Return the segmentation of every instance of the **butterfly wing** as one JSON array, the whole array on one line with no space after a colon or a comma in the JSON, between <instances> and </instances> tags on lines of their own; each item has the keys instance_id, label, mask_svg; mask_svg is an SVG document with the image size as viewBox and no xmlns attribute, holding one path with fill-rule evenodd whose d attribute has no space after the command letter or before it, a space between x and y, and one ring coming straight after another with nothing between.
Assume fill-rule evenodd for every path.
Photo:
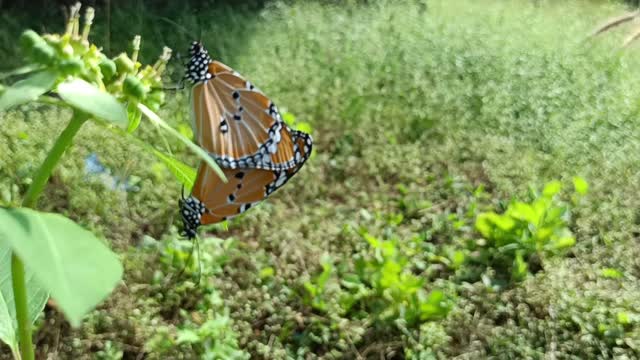
<instances>
[{"instance_id":1,"label":"butterfly wing","mask_svg":"<svg viewBox=\"0 0 640 360\"><path fill-rule=\"evenodd\" d=\"M199 224L211 224L229 219L242 213L266 198L286 183L304 164L311 154L312 148L312 140L309 135L298 131L290 131L294 144L291 150L297 160L296 165L290 169L282 170L244 169L223 169L225 175L229 181L225 183L217 176L211 168L204 163L201 163L191 197L195 199L206 208L200 219Z\"/></svg>"},{"instance_id":2,"label":"butterfly wing","mask_svg":"<svg viewBox=\"0 0 640 360\"><path fill-rule=\"evenodd\" d=\"M198 144L210 153L213 158L223 167L232 169L241 168L252 168L274 170L290 169L296 165L291 149L293 144L292 135L282 120L277 106L267 97L243 77L228 66L216 61L212 61L203 47L192 50L192 58L187 66L187 77L195 82L192 91L193 126ZM280 148L279 143L284 143L284 147Z\"/></svg>"}]
</instances>

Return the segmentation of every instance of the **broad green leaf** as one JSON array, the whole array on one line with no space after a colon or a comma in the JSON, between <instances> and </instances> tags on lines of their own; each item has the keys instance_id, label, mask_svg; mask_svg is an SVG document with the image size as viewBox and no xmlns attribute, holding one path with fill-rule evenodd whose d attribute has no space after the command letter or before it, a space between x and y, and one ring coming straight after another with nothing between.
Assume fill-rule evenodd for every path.
<instances>
[{"instance_id":1,"label":"broad green leaf","mask_svg":"<svg viewBox=\"0 0 640 360\"><path fill-rule=\"evenodd\" d=\"M8 243L22 260L27 268L31 269L35 277L49 292L72 325L78 326L83 316L90 311L107 296L121 279L123 269L116 254L111 251L91 233L67 218L57 214L39 212L24 208L0 209L0 242Z\"/></svg>"},{"instance_id":2,"label":"broad green leaf","mask_svg":"<svg viewBox=\"0 0 640 360\"><path fill-rule=\"evenodd\" d=\"M15 106L36 100L41 95L52 89L57 78L57 74L47 71L41 71L27 78L17 82L12 86L5 89L0 96L0 111L3 111Z\"/></svg>"},{"instance_id":3,"label":"broad green leaf","mask_svg":"<svg viewBox=\"0 0 640 360\"><path fill-rule=\"evenodd\" d=\"M160 159L170 172L174 175L176 179L184 185L187 191L190 191L193 187L196 177L196 171L192 168L178 160L166 155L161 152L154 149L151 149L154 155L159 159Z\"/></svg>"},{"instance_id":4,"label":"broad green leaf","mask_svg":"<svg viewBox=\"0 0 640 360\"><path fill-rule=\"evenodd\" d=\"M62 99L70 105L99 119L108 121L123 128L127 128L129 124L126 108L114 97L110 94L99 89L93 85L81 79L74 79L58 85L57 91Z\"/></svg>"},{"instance_id":5,"label":"broad green leaf","mask_svg":"<svg viewBox=\"0 0 640 360\"><path fill-rule=\"evenodd\" d=\"M151 110L143 104L138 104L138 107L146 117L150 119L155 124L182 142L186 144L188 148L209 165L224 182L227 182L226 177L218 165L209 154L179 132L168 125L167 123Z\"/></svg>"},{"instance_id":6,"label":"broad green leaf","mask_svg":"<svg viewBox=\"0 0 640 360\"><path fill-rule=\"evenodd\" d=\"M588 183L582 178L580 177L574 177L573 180L574 187L577 193L581 195L586 195L588 191L589 187Z\"/></svg>"},{"instance_id":7,"label":"broad green leaf","mask_svg":"<svg viewBox=\"0 0 640 360\"><path fill-rule=\"evenodd\" d=\"M14 298L12 285L11 266L11 249L8 243L0 242L0 340L7 344L15 355L19 351L18 346L17 323ZM27 269L25 275L25 279L28 297L28 303L29 317L32 323L36 320L41 313L45 305L48 298L48 293L36 280L33 273Z\"/></svg>"}]
</instances>

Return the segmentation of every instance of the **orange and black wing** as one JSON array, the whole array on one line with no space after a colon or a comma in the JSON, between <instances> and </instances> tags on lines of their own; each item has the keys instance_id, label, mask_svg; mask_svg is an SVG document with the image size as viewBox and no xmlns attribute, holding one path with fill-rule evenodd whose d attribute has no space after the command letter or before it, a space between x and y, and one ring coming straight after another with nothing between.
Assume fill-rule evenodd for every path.
<instances>
[{"instance_id":1,"label":"orange and black wing","mask_svg":"<svg viewBox=\"0 0 640 360\"><path fill-rule=\"evenodd\" d=\"M269 196L287 182L304 164L311 154L312 148L312 138L307 134L302 132L290 130L293 141L292 151L296 165L290 169L282 170L242 169L222 169L229 182L224 183L206 163L202 162L199 168L197 178L190 197L181 201L181 209L185 228L184 232L188 237L193 237L198 226L220 222L231 218L244 212Z\"/></svg>"},{"instance_id":2,"label":"orange and black wing","mask_svg":"<svg viewBox=\"0 0 640 360\"><path fill-rule=\"evenodd\" d=\"M229 67L219 62L211 60L206 50L196 42L192 47L192 57L187 67L187 78L195 83L192 90L193 127L197 142L224 168L252 168L272 170L292 169L296 164L292 151L293 143L292 135L282 120L277 106L267 97L239 74ZM280 147L281 142L286 146Z\"/></svg>"}]
</instances>

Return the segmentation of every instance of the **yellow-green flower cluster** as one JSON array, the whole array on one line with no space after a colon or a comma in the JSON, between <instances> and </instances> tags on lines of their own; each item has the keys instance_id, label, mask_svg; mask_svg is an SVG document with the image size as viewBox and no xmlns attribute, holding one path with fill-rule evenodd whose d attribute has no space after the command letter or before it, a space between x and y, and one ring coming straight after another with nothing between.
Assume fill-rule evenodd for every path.
<instances>
[{"instance_id":1,"label":"yellow-green flower cluster","mask_svg":"<svg viewBox=\"0 0 640 360\"><path fill-rule=\"evenodd\" d=\"M80 32L80 4L71 7L71 15L67 23L65 33L40 35L34 31L28 30L23 33L20 40L21 47L28 59L36 66L45 70L53 71L58 74L60 82L70 77L78 77L95 85L102 90L108 92L127 105L132 112L140 102L155 111L163 104L165 97L162 88L161 76L171 56L171 49L165 48L163 53L154 65L143 65L137 60L141 41L140 36L136 36L133 41L133 54L122 53L110 59L95 45L89 42L90 29L94 18L94 8L88 8L85 13L83 28Z\"/></svg>"}]
</instances>

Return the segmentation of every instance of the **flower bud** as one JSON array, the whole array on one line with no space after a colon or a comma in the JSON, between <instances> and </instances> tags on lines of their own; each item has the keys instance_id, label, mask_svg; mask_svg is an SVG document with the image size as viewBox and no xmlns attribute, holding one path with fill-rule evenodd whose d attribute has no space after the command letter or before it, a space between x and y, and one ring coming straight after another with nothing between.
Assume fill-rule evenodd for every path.
<instances>
[{"instance_id":1,"label":"flower bud","mask_svg":"<svg viewBox=\"0 0 640 360\"><path fill-rule=\"evenodd\" d=\"M125 54L127 53L122 53L114 59L114 61L116 65L118 73L122 74L125 73L132 73L135 69L135 65L133 61Z\"/></svg>"},{"instance_id":2,"label":"flower bud","mask_svg":"<svg viewBox=\"0 0 640 360\"><path fill-rule=\"evenodd\" d=\"M55 61L56 55L55 49L51 46L35 32L31 30L27 30L21 35L20 42L21 45L26 54L33 60L41 64L48 65L52 64Z\"/></svg>"},{"instance_id":3,"label":"flower bud","mask_svg":"<svg viewBox=\"0 0 640 360\"><path fill-rule=\"evenodd\" d=\"M123 93L134 98L139 100L143 100L148 92L148 88L136 77L128 74L124 81L123 86Z\"/></svg>"},{"instance_id":4,"label":"flower bud","mask_svg":"<svg viewBox=\"0 0 640 360\"><path fill-rule=\"evenodd\" d=\"M99 64L99 67L102 74L104 80L108 81L111 80L116 73L117 70L115 62L105 56L101 60Z\"/></svg>"},{"instance_id":5,"label":"flower bud","mask_svg":"<svg viewBox=\"0 0 640 360\"><path fill-rule=\"evenodd\" d=\"M75 58L70 59L62 60L58 66L59 69L63 75L76 75L82 72L84 68L84 63L81 59Z\"/></svg>"},{"instance_id":6,"label":"flower bud","mask_svg":"<svg viewBox=\"0 0 640 360\"><path fill-rule=\"evenodd\" d=\"M165 101L165 92L161 90L154 90L147 95L146 101L146 105L148 105L153 111L157 111L160 107Z\"/></svg>"}]
</instances>

